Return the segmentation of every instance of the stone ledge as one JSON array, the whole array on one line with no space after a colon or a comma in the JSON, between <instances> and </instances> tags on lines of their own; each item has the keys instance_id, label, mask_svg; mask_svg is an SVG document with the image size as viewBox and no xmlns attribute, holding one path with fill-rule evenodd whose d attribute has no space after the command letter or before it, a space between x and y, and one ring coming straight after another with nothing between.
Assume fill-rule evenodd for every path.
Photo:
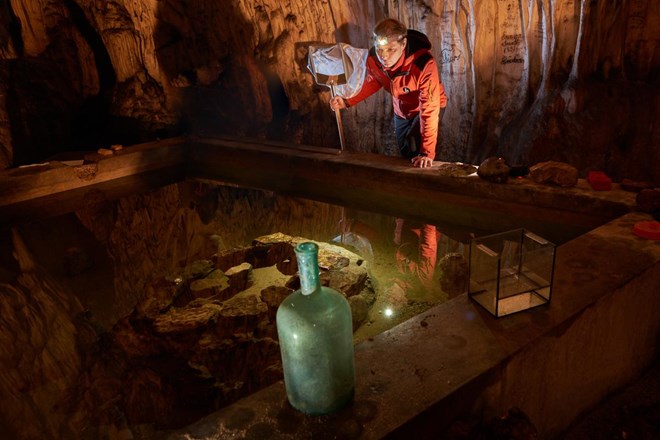
<instances>
[{"instance_id":1,"label":"stone ledge","mask_svg":"<svg viewBox=\"0 0 660 440\"><path fill-rule=\"evenodd\" d=\"M497 184L485 181L474 175L463 177L445 176L440 171L441 162L429 169L413 169L405 159L373 154L344 152L340 154L279 148L248 140L206 139L192 138L189 160L190 175L202 180L235 184L247 187L278 191L285 194L314 199L349 207L444 224L460 225L483 230L485 221L497 230L514 229L522 225L551 240L556 238L551 235L559 226L574 236L635 209L635 194L622 190L616 185L612 191L594 191L581 179L576 187L566 189L537 184L527 179L512 179L506 184Z\"/></svg>"},{"instance_id":2,"label":"stone ledge","mask_svg":"<svg viewBox=\"0 0 660 440\"><path fill-rule=\"evenodd\" d=\"M79 199L89 192L99 190L109 199L114 198L113 191L130 191L130 185L135 185L134 191L150 189L187 178L204 179L270 190L347 206L443 223L459 224L477 228L482 227L486 215L488 223L499 229L512 229L522 222L530 229L543 234L544 230L560 224L575 229L575 235L635 209L635 194L621 190L615 183L613 191L592 191L584 179L574 188L565 189L536 184L527 179L512 179L506 184L496 184L484 181L476 176L456 177L441 175L439 162L431 169L416 169L400 158L371 154L343 152L337 155L337 150L240 139L204 139L191 137L171 139L124 148L120 154L100 158L95 162L81 166L95 168L88 173L56 161L32 167L12 169L0 171L0 220L9 223L45 213L69 196ZM69 203L67 209L75 209L75 203Z\"/></svg>"}]
</instances>

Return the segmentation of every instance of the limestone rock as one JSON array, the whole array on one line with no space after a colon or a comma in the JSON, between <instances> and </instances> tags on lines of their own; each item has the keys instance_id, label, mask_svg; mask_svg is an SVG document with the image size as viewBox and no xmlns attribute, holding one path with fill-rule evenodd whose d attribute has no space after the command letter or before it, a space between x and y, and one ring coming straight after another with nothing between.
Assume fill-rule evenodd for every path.
<instances>
[{"instance_id":1,"label":"limestone rock","mask_svg":"<svg viewBox=\"0 0 660 440\"><path fill-rule=\"evenodd\" d=\"M73 167L74 172L79 179L84 180L93 180L96 175L98 166L95 162L91 164L85 164Z\"/></svg>"},{"instance_id":2,"label":"limestone rock","mask_svg":"<svg viewBox=\"0 0 660 440\"><path fill-rule=\"evenodd\" d=\"M189 287L193 298L217 296L223 295L228 289L232 283L232 278L228 276L221 271L216 269L211 272L206 277L192 281ZM235 280L244 281L238 276L233 276ZM235 288L239 291L244 284L240 284ZM248 275L245 275L245 282L246 284Z\"/></svg>"},{"instance_id":3,"label":"limestone rock","mask_svg":"<svg viewBox=\"0 0 660 440\"><path fill-rule=\"evenodd\" d=\"M297 266L292 244L286 241L278 241L277 236L273 236L272 241L262 242L255 240L252 246L240 248L231 249L219 252L216 257L216 267L226 271L232 267L239 265L246 262L257 268L277 265L279 270L285 274L292 274L296 272Z\"/></svg>"},{"instance_id":4,"label":"limestone rock","mask_svg":"<svg viewBox=\"0 0 660 440\"><path fill-rule=\"evenodd\" d=\"M184 278L200 278L205 277L211 273L214 269L212 262L209 260L198 260L193 262L189 265L185 267L183 274Z\"/></svg>"},{"instance_id":5,"label":"limestone rock","mask_svg":"<svg viewBox=\"0 0 660 440\"><path fill-rule=\"evenodd\" d=\"M227 317L237 317L256 316L267 312L268 308L267 304L263 302L258 298L254 296L250 296L244 297L236 296L223 303L221 311L222 316Z\"/></svg>"},{"instance_id":6,"label":"limestone rock","mask_svg":"<svg viewBox=\"0 0 660 440\"><path fill-rule=\"evenodd\" d=\"M320 279L322 284L330 287L343 293L349 298L360 293L365 288L365 284L368 278L367 272L356 266L345 266L344 270L332 270L321 272Z\"/></svg>"},{"instance_id":7,"label":"limestone rock","mask_svg":"<svg viewBox=\"0 0 660 440\"><path fill-rule=\"evenodd\" d=\"M352 320L353 330L357 329L367 318L370 310L374 302L374 298L367 294L359 294L349 297L348 300L352 314Z\"/></svg>"},{"instance_id":8,"label":"limestone rock","mask_svg":"<svg viewBox=\"0 0 660 440\"><path fill-rule=\"evenodd\" d=\"M549 184L564 187L572 187L577 184L578 176L578 170L574 167L566 163L554 161L546 161L530 167L529 176L537 183Z\"/></svg>"},{"instance_id":9,"label":"limestone rock","mask_svg":"<svg viewBox=\"0 0 660 440\"><path fill-rule=\"evenodd\" d=\"M208 303L197 307L172 308L170 311L157 317L153 323L153 329L158 334L171 334L198 331L206 328L214 322L218 317L224 307Z\"/></svg>"},{"instance_id":10,"label":"limestone rock","mask_svg":"<svg viewBox=\"0 0 660 440\"><path fill-rule=\"evenodd\" d=\"M0 377L0 409L4 423L9 423L18 428L18 436L26 438L60 438L63 432L79 432L82 427L79 420L67 414L53 410L53 406L59 405L63 396L73 395L84 373L85 359L79 351L79 335L82 330L76 318L83 310L75 296L64 290L43 270L39 267L17 231L13 231L11 237L3 237L14 244L13 255L16 260L18 273L11 283L0 283L0 358L2 362L2 373ZM78 402L72 402L70 410L78 412ZM9 435L5 427L4 436Z\"/></svg>"},{"instance_id":11,"label":"limestone rock","mask_svg":"<svg viewBox=\"0 0 660 440\"><path fill-rule=\"evenodd\" d=\"M438 267L441 276L439 276L441 288L450 298L456 296L465 292L468 284L469 268L468 263L462 253L448 253L439 260Z\"/></svg>"},{"instance_id":12,"label":"limestone rock","mask_svg":"<svg viewBox=\"0 0 660 440\"><path fill-rule=\"evenodd\" d=\"M277 309L283 300L294 291L284 286L269 286L261 291L261 300L267 304L270 308Z\"/></svg>"},{"instance_id":13,"label":"limestone rock","mask_svg":"<svg viewBox=\"0 0 660 440\"><path fill-rule=\"evenodd\" d=\"M227 270L225 274L228 278L232 293L233 292L239 292L246 289L253 284L253 277L252 264L245 262Z\"/></svg>"},{"instance_id":14,"label":"limestone rock","mask_svg":"<svg viewBox=\"0 0 660 440\"><path fill-rule=\"evenodd\" d=\"M485 180L496 183L506 183L509 176L509 168L504 159L496 157L489 157L480 164L477 171L479 177Z\"/></svg>"},{"instance_id":15,"label":"limestone rock","mask_svg":"<svg viewBox=\"0 0 660 440\"><path fill-rule=\"evenodd\" d=\"M476 172L478 168L474 165L458 163L444 163L438 166L439 174L452 177L462 177L470 175Z\"/></svg>"}]
</instances>

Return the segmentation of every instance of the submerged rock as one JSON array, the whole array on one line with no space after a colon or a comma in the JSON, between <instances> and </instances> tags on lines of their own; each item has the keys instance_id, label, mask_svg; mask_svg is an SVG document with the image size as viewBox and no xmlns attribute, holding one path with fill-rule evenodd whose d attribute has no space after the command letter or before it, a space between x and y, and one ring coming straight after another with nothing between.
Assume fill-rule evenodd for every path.
<instances>
[{"instance_id":1,"label":"submerged rock","mask_svg":"<svg viewBox=\"0 0 660 440\"><path fill-rule=\"evenodd\" d=\"M254 284L254 279L253 268L251 264L246 262L228 269L225 274L228 278L231 289L233 294L245 290Z\"/></svg>"},{"instance_id":2,"label":"submerged rock","mask_svg":"<svg viewBox=\"0 0 660 440\"><path fill-rule=\"evenodd\" d=\"M190 290L192 297L196 298L220 295L227 290L230 285L232 279L227 277L221 270L213 270L204 278L195 280L190 283Z\"/></svg>"},{"instance_id":3,"label":"submerged rock","mask_svg":"<svg viewBox=\"0 0 660 440\"><path fill-rule=\"evenodd\" d=\"M438 266L440 274L440 283L442 291L446 293L451 298L465 292L467 287L469 271L468 263L462 253L449 253L440 259Z\"/></svg>"},{"instance_id":4,"label":"submerged rock","mask_svg":"<svg viewBox=\"0 0 660 440\"><path fill-rule=\"evenodd\" d=\"M177 408L195 408L188 416L199 417L281 379L281 362L275 320L277 307L297 286L297 263L293 249L297 243L311 240L280 234L273 234L255 239L251 246L222 251L215 256L215 260L197 260L167 279L158 279L145 289L145 295L130 316L120 321L107 338L113 343L110 352L119 368L126 368L113 383L116 390L131 390L125 404L142 423L158 423L168 427L183 423ZM318 243L321 284L331 286L350 298L354 330L364 322L375 299L375 294L363 258L341 247L326 243ZM140 410L140 406L149 401L157 402L158 414ZM171 401L171 396L176 396L176 404ZM104 382L105 377L95 379Z\"/></svg>"}]
</instances>

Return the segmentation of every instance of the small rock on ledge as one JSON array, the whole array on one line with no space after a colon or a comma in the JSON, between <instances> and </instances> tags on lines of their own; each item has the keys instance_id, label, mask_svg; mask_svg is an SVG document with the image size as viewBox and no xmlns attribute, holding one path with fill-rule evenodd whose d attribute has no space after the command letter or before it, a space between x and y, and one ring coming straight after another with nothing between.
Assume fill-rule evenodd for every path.
<instances>
[{"instance_id":1,"label":"small rock on ledge","mask_svg":"<svg viewBox=\"0 0 660 440\"><path fill-rule=\"evenodd\" d=\"M530 168L529 176L537 183L542 183L560 186L561 187L572 187L577 184L578 176L578 170L574 167L566 163L555 161L547 161L535 165Z\"/></svg>"},{"instance_id":2,"label":"small rock on ledge","mask_svg":"<svg viewBox=\"0 0 660 440\"><path fill-rule=\"evenodd\" d=\"M506 183L509 176L510 169L503 158L493 157L489 157L481 163L477 171L479 177L485 180L496 183Z\"/></svg>"}]
</instances>

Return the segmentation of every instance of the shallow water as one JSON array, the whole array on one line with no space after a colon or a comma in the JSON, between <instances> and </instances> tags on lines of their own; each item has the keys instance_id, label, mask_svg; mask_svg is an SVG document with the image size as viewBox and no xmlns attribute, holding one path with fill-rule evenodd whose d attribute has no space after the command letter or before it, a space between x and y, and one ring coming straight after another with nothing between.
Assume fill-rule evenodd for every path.
<instances>
[{"instance_id":1,"label":"shallow water","mask_svg":"<svg viewBox=\"0 0 660 440\"><path fill-rule=\"evenodd\" d=\"M225 322L212 320L213 326L198 326L203 312L211 316L225 306L213 297L198 299L199 309L185 307L177 296L179 280L196 276L191 269L223 252L250 246L257 237L277 233L338 245L360 256L368 270L375 298L353 335L356 342L372 337L464 291L464 275L455 272L448 280L440 264L449 253L459 261L472 237L502 231L477 230L389 216L256 190L189 181L117 200L94 196L73 213L16 224L13 229L24 245L18 245L10 230L3 230L0 281L13 289L7 306L18 314L7 318L7 330L50 335L49 344L58 347L51 363L58 372L44 371L39 362L30 363L30 368L9 366L16 377L59 377L56 388L63 397L55 398L46 392L55 382L12 393L17 397L27 393L35 408L48 407L54 399L66 399L66 409L50 413L40 432L45 439L48 425L71 438L99 438L111 431L132 431L134 438L149 438L154 431L184 426L211 412L281 378L278 348L274 340L272 307L242 301L242 315L233 315ZM41 347L26 344L7 356L41 358ZM36 293L54 296L60 301L52 307L49 302L25 309ZM25 409L26 422L38 416ZM30 329L21 330L21 322L30 322ZM177 329L169 315L178 315ZM72 344L79 348L72 354Z\"/></svg>"}]
</instances>

